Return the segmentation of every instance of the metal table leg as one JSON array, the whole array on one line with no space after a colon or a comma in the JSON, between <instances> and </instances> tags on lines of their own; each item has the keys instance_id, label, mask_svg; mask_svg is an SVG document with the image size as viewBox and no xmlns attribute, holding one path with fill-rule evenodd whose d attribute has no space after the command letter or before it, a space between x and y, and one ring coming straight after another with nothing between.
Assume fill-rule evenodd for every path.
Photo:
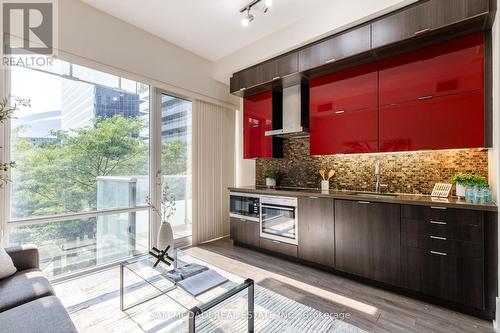
<instances>
[{"instance_id":1,"label":"metal table leg","mask_svg":"<svg viewBox=\"0 0 500 333\"><path fill-rule=\"evenodd\" d=\"M120 307L121 311L124 311L124 269L123 264L120 264Z\"/></svg>"},{"instance_id":2,"label":"metal table leg","mask_svg":"<svg viewBox=\"0 0 500 333\"><path fill-rule=\"evenodd\" d=\"M248 331L249 333L253 333L254 331L254 319L255 321L254 314L254 282L252 281L248 288Z\"/></svg>"}]
</instances>

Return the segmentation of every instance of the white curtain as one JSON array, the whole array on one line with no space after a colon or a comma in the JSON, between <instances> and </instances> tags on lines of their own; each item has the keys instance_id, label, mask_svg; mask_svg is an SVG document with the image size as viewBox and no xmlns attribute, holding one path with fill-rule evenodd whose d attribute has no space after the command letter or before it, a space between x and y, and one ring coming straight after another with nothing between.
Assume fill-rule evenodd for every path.
<instances>
[{"instance_id":1,"label":"white curtain","mask_svg":"<svg viewBox=\"0 0 500 333\"><path fill-rule=\"evenodd\" d=\"M234 185L235 181L235 111L221 106L201 101L195 101L193 107L192 125L193 143L193 244L196 244L229 235L229 193L227 188Z\"/></svg>"}]
</instances>

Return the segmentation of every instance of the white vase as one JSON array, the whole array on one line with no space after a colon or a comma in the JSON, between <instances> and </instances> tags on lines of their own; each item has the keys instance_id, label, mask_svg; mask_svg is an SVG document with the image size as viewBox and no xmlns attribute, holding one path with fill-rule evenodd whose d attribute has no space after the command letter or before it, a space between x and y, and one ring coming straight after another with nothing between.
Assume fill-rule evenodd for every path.
<instances>
[{"instance_id":1,"label":"white vase","mask_svg":"<svg viewBox=\"0 0 500 333\"><path fill-rule=\"evenodd\" d=\"M171 226L169 222L165 222L161 224L158 234L157 239L157 248L162 251L166 249L167 246L171 246L167 252L169 256L173 258L174 250L174 242L173 231Z\"/></svg>"},{"instance_id":2,"label":"white vase","mask_svg":"<svg viewBox=\"0 0 500 333\"><path fill-rule=\"evenodd\" d=\"M457 183L456 186L456 193L457 197L462 198L466 197L465 196L466 189L464 185Z\"/></svg>"},{"instance_id":3,"label":"white vase","mask_svg":"<svg viewBox=\"0 0 500 333\"><path fill-rule=\"evenodd\" d=\"M266 185L268 188L272 188L276 187L276 179L270 178L266 178Z\"/></svg>"},{"instance_id":4,"label":"white vase","mask_svg":"<svg viewBox=\"0 0 500 333\"><path fill-rule=\"evenodd\" d=\"M327 180L322 180L321 183L321 191L329 191L329 181Z\"/></svg>"}]
</instances>

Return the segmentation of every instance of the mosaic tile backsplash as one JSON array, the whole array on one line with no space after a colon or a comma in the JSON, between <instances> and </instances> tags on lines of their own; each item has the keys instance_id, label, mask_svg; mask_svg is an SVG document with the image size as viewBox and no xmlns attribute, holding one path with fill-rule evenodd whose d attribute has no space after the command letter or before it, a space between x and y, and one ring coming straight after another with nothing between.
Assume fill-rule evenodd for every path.
<instances>
[{"instance_id":1,"label":"mosaic tile backsplash","mask_svg":"<svg viewBox=\"0 0 500 333\"><path fill-rule=\"evenodd\" d=\"M335 176L330 181L330 189L338 189L372 191L375 187L374 167L377 160L381 162L381 183L389 185L384 191L397 193L430 194L436 182L448 182L453 175L458 172L473 172L488 177L488 151L477 149L429 151L396 153L347 155L309 156L309 138L294 138L284 140L284 159L256 159L256 185L265 185L265 172L269 170L275 170L279 172L278 186L318 188L321 180L317 170L324 169L327 173L329 169L335 170Z\"/></svg>"}]
</instances>

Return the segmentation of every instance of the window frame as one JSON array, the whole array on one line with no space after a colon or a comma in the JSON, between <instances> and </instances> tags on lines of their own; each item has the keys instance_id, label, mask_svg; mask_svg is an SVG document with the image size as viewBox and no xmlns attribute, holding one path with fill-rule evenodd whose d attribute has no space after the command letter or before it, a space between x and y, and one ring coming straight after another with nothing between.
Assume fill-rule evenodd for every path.
<instances>
[{"instance_id":1,"label":"window frame","mask_svg":"<svg viewBox=\"0 0 500 333\"><path fill-rule=\"evenodd\" d=\"M161 103L161 96L164 95L184 100L192 103L192 107L191 112L193 113L195 102L193 98L176 93L171 92L167 90L155 87L150 90L150 103L153 103L152 110L153 118L150 119L151 123L150 128L151 142L154 142L154 146L150 146L150 164L154 169L151 174L152 183L150 189L152 203L157 207L160 207L161 203L161 172L161 156L162 134L161 126L163 121ZM157 233L160 227L161 222L159 217L155 214L150 214L150 230L155 232L151 235L151 239L156 239ZM192 245L193 235L193 230L191 230L191 236L182 237L174 240L174 245L178 248L190 246ZM193 163L193 152L191 148L191 163ZM191 113L191 127L193 115ZM194 206L193 208L192 214L194 217ZM192 130L191 132L191 141L192 139Z\"/></svg>"},{"instance_id":2,"label":"window frame","mask_svg":"<svg viewBox=\"0 0 500 333\"><path fill-rule=\"evenodd\" d=\"M56 215L15 219L11 219L11 206L12 182L7 182L0 190L0 198L2 202L1 206L3 221L0 225L0 238L5 244L9 244L9 235L12 228L29 225L41 224L45 224L53 222L61 222L83 218L96 218L101 216L105 216L128 213L148 211L148 222L149 226L148 242L148 246L152 247L152 241L157 233L153 227L154 214L152 214L150 207L146 204L137 205L133 207L88 211L74 212ZM152 197L155 180L154 173L152 173L156 168L153 163L153 152L154 146L158 145L157 140L152 140L154 131L152 127L155 110L155 105L152 93L156 88L148 84L149 88L149 154L149 175L150 195ZM74 272L66 273L51 278L51 281L61 281L111 267L118 264L126 258L100 265L97 265ZM11 157L11 119L4 122L2 130L3 134L0 138L0 146L2 150L1 156L4 161L10 161ZM9 96L11 89L11 68L6 66L3 70L3 78L0 72L0 91L5 97ZM27 68L66 79L102 86L96 83L85 81L63 74L52 73L35 68ZM8 179L12 178L10 169L4 174ZM115 75L119 77L120 88L112 88L121 90L121 75ZM71 64L70 69L71 74L73 62L68 62ZM143 82L135 81L139 83Z\"/></svg>"}]
</instances>

